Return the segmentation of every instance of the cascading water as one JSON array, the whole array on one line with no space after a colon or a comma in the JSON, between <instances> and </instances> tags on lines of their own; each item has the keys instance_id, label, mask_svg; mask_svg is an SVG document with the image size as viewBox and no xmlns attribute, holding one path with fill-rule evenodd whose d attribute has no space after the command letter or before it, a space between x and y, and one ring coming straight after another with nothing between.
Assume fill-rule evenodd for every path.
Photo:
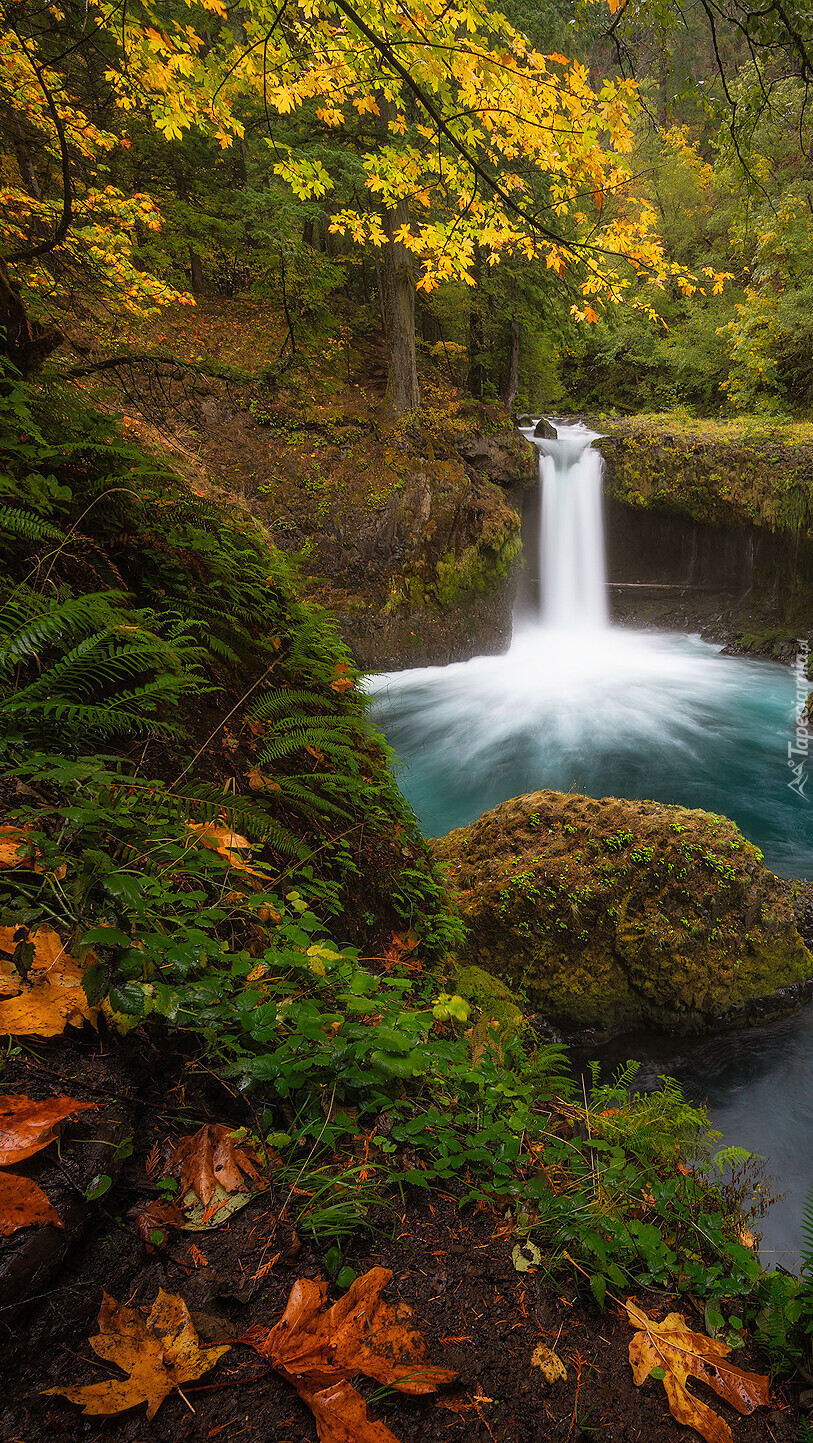
<instances>
[{"instance_id":1,"label":"cascading water","mask_svg":"<svg viewBox=\"0 0 813 1443\"><path fill-rule=\"evenodd\" d=\"M540 440L541 516L539 547L542 593L542 622L548 627L561 630L590 629L607 626L606 574L602 508L602 456L591 444L598 436L582 425L559 425L556 441Z\"/></svg>"},{"instance_id":2,"label":"cascading water","mask_svg":"<svg viewBox=\"0 0 813 1443\"><path fill-rule=\"evenodd\" d=\"M782 875L813 876L812 802L789 787L788 744L794 737L799 704L793 673L778 664L722 656L720 648L688 635L627 630L608 624L601 503L601 456L592 444L597 435L583 426L559 425L557 440L539 439L541 484L540 601L517 615L510 651L465 662L374 676L367 681L378 721L403 763L399 781L430 836L463 825L506 798L543 787L676 803L729 815L764 852L769 866ZM808 791L813 798L813 754Z\"/></svg>"},{"instance_id":3,"label":"cascading water","mask_svg":"<svg viewBox=\"0 0 813 1443\"><path fill-rule=\"evenodd\" d=\"M509 797L542 788L664 801L728 815L762 849L767 865L782 876L813 877L813 748L798 791L788 757L801 705L794 676L787 666L722 656L721 649L692 636L626 630L608 624L601 515L601 459L586 427L559 426L556 441L538 440L542 489L541 600L518 613L511 647L507 654L368 678L375 718L402 761L399 782L429 835L442 835ZM652 1059L649 1072L678 1075L695 1098L711 1093L712 1121L734 1142L760 1150L765 1135L770 1167L788 1193L783 1209L764 1231L765 1242L791 1267L799 1245L799 1217L813 1167L804 1159L813 1156L813 1011L748 1035L748 1087L743 1082L742 1048L719 1039L683 1045L636 1039L623 1054ZM767 1122L761 1132L754 1099ZM787 1099L790 1076L799 1096Z\"/></svg>"}]
</instances>

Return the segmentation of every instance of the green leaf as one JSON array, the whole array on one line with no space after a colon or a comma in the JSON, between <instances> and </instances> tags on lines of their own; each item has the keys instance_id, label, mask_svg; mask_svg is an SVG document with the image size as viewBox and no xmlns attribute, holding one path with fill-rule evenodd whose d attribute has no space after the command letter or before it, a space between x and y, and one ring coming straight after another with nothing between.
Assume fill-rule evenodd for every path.
<instances>
[{"instance_id":1,"label":"green leaf","mask_svg":"<svg viewBox=\"0 0 813 1443\"><path fill-rule=\"evenodd\" d=\"M103 1196L108 1192L112 1185L112 1179L109 1175L101 1174L92 1179L85 1192L86 1201L94 1201Z\"/></svg>"},{"instance_id":2,"label":"green leaf","mask_svg":"<svg viewBox=\"0 0 813 1443\"><path fill-rule=\"evenodd\" d=\"M138 983L129 982L115 985L110 989L109 996L110 1006L116 1011L128 1016L142 1018L147 1015L147 1002L144 987Z\"/></svg>"},{"instance_id":3,"label":"green leaf","mask_svg":"<svg viewBox=\"0 0 813 1443\"><path fill-rule=\"evenodd\" d=\"M90 1005L95 1006L108 994L111 972L108 962L98 961L86 970L82 978L82 987Z\"/></svg>"}]
</instances>

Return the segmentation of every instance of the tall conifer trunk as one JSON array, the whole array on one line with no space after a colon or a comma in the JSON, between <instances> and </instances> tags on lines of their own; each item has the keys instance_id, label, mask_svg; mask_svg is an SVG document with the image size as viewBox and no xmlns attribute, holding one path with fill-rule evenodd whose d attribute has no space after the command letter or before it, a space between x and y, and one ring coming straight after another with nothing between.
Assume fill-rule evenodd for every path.
<instances>
[{"instance_id":1,"label":"tall conifer trunk","mask_svg":"<svg viewBox=\"0 0 813 1443\"><path fill-rule=\"evenodd\" d=\"M382 223L388 241L383 251L382 280L382 297L388 359L388 379L384 406L394 416L403 416L420 405L420 392L418 380L415 323L415 285L411 254L404 245L395 240L395 232L409 220L408 203L402 199L394 210L383 210Z\"/></svg>"},{"instance_id":2,"label":"tall conifer trunk","mask_svg":"<svg viewBox=\"0 0 813 1443\"><path fill-rule=\"evenodd\" d=\"M510 334L508 370L503 396L503 400L507 410L511 410L515 404L519 388L520 334L520 326L518 318L514 314L510 322Z\"/></svg>"}]
</instances>

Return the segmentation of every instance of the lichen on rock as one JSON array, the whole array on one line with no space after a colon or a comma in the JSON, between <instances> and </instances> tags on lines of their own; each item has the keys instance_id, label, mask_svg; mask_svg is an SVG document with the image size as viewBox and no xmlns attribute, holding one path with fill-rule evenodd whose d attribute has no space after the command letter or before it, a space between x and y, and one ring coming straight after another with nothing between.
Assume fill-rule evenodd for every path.
<instances>
[{"instance_id":1,"label":"lichen on rock","mask_svg":"<svg viewBox=\"0 0 813 1443\"><path fill-rule=\"evenodd\" d=\"M764 867L761 854L727 818L650 801L598 799L543 790L507 801L434 844L468 929L460 963L483 968L526 992L532 1006L569 1035L611 1036L641 1024L676 1032L695 1033L786 1013L801 1001L813 976L813 959L797 932L787 886Z\"/></svg>"}]
</instances>

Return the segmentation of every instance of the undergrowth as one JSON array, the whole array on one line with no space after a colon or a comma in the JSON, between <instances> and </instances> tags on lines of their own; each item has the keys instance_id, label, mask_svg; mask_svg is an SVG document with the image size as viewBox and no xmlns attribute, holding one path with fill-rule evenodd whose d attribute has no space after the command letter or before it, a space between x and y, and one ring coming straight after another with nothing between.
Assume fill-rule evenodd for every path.
<instances>
[{"instance_id":1,"label":"undergrowth","mask_svg":"<svg viewBox=\"0 0 813 1443\"><path fill-rule=\"evenodd\" d=\"M147 1024L158 1040L175 1041L258 1103L265 1141L282 1153L280 1178L296 1180L300 1227L327 1250L328 1270L341 1281L344 1245L394 1189L454 1187L462 1204L509 1211L515 1233L533 1245L533 1262L601 1304L637 1286L681 1292L705 1302L709 1320L737 1342L746 1318L779 1366L809 1368L813 1310L813 1204L805 1216L809 1244L800 1279L764 1273L740 1229L765 1200L748 1156L716 1154L707 1119L669 1080L652 1096L634 1093L632 1066L607 1087L594 1074L578 1099L563 1049L524 1030L509 1038L488 1011L454 992L446 962L461 932L418 826L394 784L386 745L368 726L352 663L323 612L299 599L295 575L247 516L218 509L122 440L115 426L66 393L35 393L8 375L0 386L0 761L6 823L24 833L22 864L0 869L0 925L15 927L15 958L38 925L54 927L86 965L85 990L115 1032Z\"/></svg>"}]
</instances>

